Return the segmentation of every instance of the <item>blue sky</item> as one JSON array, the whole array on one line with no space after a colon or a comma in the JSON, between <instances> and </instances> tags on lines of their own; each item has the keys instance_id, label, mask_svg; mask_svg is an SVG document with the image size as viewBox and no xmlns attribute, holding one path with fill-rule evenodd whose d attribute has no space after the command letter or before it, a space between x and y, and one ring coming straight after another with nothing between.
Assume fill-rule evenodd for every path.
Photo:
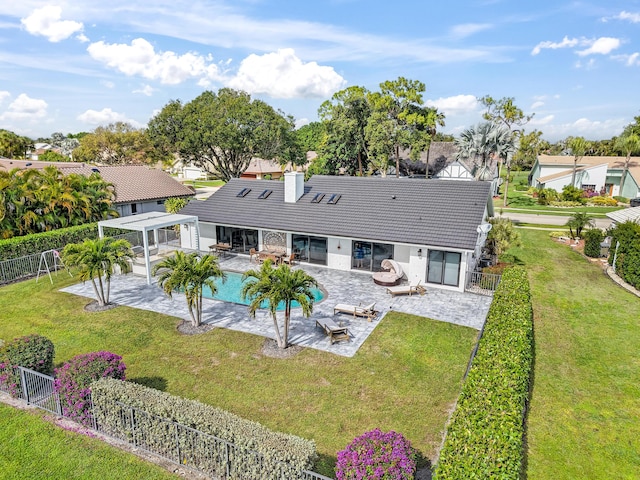
<instances>
[{"instance_id":1,"label":"blue sky","mask_svg":"<svg viewBox=\"0 0 640 480\"><path fill-rule=\"evenodd\" d=\"M476 99L487 94L495 98L512 97L524 113L535 114L526 130L539 129L547 140L556 141L572 134L600 140L616 135L640 113L640 0L579 1L453 0L441 2L358 0L297 1L243 0L110 0L105 2L20 0L4 4L0 12L0 127L34 138L57 132L89 131L113 121L126 121L141 127L172 98L188 102L206 89L215 90L224 86L242 89L293 116L299 125L317 120L317 108L336 91L355 84L376 90L381 82L402 76L426 83L425 102L446 114L444 132L455 134L481 120L482 109Z\"/></svg>"}]
</instances>

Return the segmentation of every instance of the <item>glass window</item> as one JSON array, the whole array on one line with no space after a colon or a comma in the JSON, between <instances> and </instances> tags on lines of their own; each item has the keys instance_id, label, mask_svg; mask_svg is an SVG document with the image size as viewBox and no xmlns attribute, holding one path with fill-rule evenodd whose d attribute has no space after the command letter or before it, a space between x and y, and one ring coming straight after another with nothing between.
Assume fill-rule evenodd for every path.
<instances>
[{"instance_id":1,"label":"glass window","mask_svg":"<svg viewBox=\"0 0 640 480\"><path fill-rule=\"evenodd\" d=\"M293 252L300 261L305 262L322 265L326 265L328 256L327 253L327 238L323 237L317 237L302 235L292 235L292 244Z\"/></svg>"},{"instance_id":2,"label":"glass window","mask_svg":"<svg viewBox=\"0 0 640 480\"><path fill-rule=\"evenodd\" d=\"M381 262L385 259L393 258L393 245L356 240L352 242L352 269L370 271L381 271Z\"/></svg>"},{"instance_id":3,"label":"glass window","mask_svg":"<svg viewBox=\"0 0 640 480\"><path fill-rule=\"evenodd\" d=\"M429 250L428 263L427 282L432 283L454 286L458 286L461 258L461 254L457 252L450 252Z\"/></svg>"}]
</instances>

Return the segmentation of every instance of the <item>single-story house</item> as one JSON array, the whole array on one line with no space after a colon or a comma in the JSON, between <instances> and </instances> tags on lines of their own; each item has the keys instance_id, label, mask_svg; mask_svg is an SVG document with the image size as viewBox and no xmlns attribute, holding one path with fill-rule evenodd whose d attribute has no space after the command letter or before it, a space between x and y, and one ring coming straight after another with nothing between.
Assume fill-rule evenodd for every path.
<instances>
[{"instance_id":1,"label":"single-story house","mask_svg":"<svg viewBox=\"0 0 640 480\"><path fill-rule=\"evenodd\" d=\"M621 224L629 221L640 224L640 207L633 207L627 208L621 210L617 210L613 212L606 213L606 216L613 221L612 227L617 224Z\"/></svg>"},{"instance_id":2,"label":"single-story house","mask_svg":"<svg viewBox=\"0 0 640 480\"><path fill-rule=\"evenodd\" d=\"M625 157L603 156L584 156L577 161L576 175L574 183L575 187L609 196L619 196L632 198L640 196L640 157L631 157L624 185L624 191L620 191L621 180L624 169ZM539 155L534 162L530 176L530 185L539 188L549 188L561 192L564 187L571 184L574 165L574 157L570 155Z\"/></svg>"},{"instance_id":3,"label":"single-story house","mask_svg":"<svg viewBox=\"0 0 640 480\"><path fill-rule=\"evenodd\" d=\"M103 179L114 186L115 196L113 206L120 216L151 212L165 212L164 202L167 198L176 197L191 198L195 193L191 188L182 184L166 173L161 170L139 165L93 166L77 162L51 162L5 159L0 159L0 169L11 170L15 168L22 169L43 169L47 166L55 166L65 174L74 173L88 176L95 172L99 173Z\"/></svg>"},{"instance_id":4,"label":"single-story house","mask_svg":"<svg viewBox=\"0 0 640 480\"><path fill-rule=\"evenodd\" d=\"M306 183L302 172L286 172L284 181L232 179L205 201L191 202L179 213L198 217L199 233L182 227L181 240L183 248L227 243L237 253L249 254L250 250L278 250L289 255L293 253L299 262L341 270L350 270L373 273L381 269L382 260L391 258L401 265L409 282L428 284L449 289L464 290L465 273L474 268L486 238L486 219L493 215L490 183L478 181L458 182L387 177L312 176Z\"/></svg>"}]
</instances>

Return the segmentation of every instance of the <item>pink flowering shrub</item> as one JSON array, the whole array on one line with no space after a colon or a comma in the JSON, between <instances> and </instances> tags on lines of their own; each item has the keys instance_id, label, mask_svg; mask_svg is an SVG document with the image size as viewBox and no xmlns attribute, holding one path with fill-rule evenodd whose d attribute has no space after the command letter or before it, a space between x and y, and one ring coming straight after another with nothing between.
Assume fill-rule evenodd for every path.
<instances>
[{"instance_id":1,"label":"pink flowering shrub","mask_svg":"<svg viewBox=\"0 0 640 480\"><path fill-rule=\"evenodd\" d=\"M0 382L5 390L13 396L18 396L21 389L20 384L20 376L14 368L16 366L21 366L50 376L53 372L54 345L48 338L35 334L30 335L17 338L3 346L0 350Z\"/></svg>"},{"instance_id":2,"label":"pink flowering shrub","mask_svg":"<svg viewBox=\"0 0 640 480\"><path fill-rule=\"evenodd\" d=\"M409 441L399 433L392 431L384 433L377 428L356 438L343 450L338 453L336 468L337 480L408 480L414 478L416 467L416 454Z\"/></svg>"},{"instance_id":3,"label":"pink flowering shrub","mask_svg":"<svg viewBox=\"0 0 640 480\"><path fill-rule=\"evenodd\" d=\"M91 415L90 384L98 379L107 377L117 379L124 380L126 367L120 356L107 351L100 351L75 356L60 368L56 369L55 388L60 397L63 415L72 419L84 425L89 426L91 422Z\"/></svg>"}]
</instances>

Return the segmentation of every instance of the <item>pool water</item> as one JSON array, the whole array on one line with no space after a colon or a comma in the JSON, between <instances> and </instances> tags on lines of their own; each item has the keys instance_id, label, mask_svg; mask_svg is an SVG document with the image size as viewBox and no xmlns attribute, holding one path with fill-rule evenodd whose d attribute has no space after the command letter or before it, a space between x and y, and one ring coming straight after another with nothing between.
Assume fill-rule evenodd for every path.
<instances>
[{"instance_id":1,"label":"pool water","mask_svg":"<svg viewBox=\"0 0 640 480\"><path fill-rule=\"evenodd\" d=\"M246 305L250 305L250 299L243 299L241 295L242 277L241 273L226 271L226 281L216 277L215 282L217 290L213 296L210 288L205 285L203 289L203 297L222 301ZM323 301L325 295L323 291L317 288L311 288L315 302ZM281 301L276 310L284 310L285 306ZM300 307L299 302L293 301L291 307ZM260 308L268 308L265 302Z\"/></svg>"}]
</instances>

